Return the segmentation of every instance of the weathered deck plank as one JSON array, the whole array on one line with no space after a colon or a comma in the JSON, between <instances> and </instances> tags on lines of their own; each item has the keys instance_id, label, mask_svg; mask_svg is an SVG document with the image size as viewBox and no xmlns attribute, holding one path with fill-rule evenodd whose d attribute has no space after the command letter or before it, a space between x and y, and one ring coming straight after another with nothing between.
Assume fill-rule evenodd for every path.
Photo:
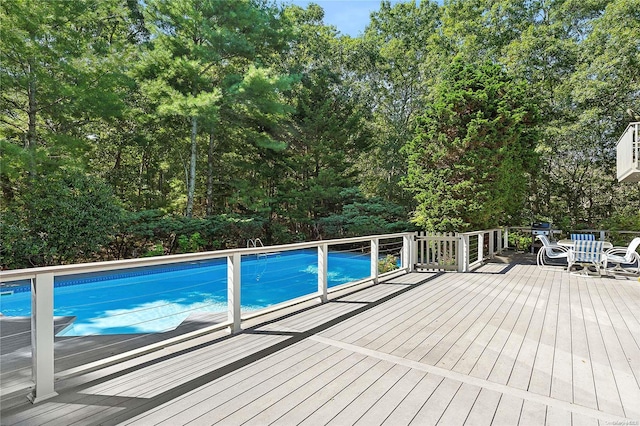
<instances>
[{"instance_id":1,"label":"weathered deck plank","mask_svg":"<svg viewBox=\"0 0 640 426\"><path fill-rule=\"evenodd\" d=\"M401 276L314 307L306 307L280 318L273 318L238 335L198 342L196 347L181 344L180 349L146 356L144 363L113 366L72 379L61 395L34 406L23 405L3 410L1 424L49 424L64 417L65 424L197 425L202 424L307 424L472 425L592 424L639 419L640 388L640 294L638 283L628 280L574 277L561 269L525 265L507 266L483 268L472 274L440 273L417 273Z\"/></svg>"},{"instance_id":2,"label":"weathered deck plank","mask_svg":"<svg viewBox=\"0 0 640 426\"><path fill-rule=\"evenodd\" d=\"M537 346L536 352L533 358L532 367L529 383L527 390L546 396L550 396L551 390L551 382L553 370L554 356L554 351L556 339L558 315L558 311L555 307L559 305L560 291L561 285L554 285L554 283L561 281L561 277L558 272L552 271L547 273L546 278L551 284L547 294L547 301L544 311L542 327Z\"/></svg>"},{"instance_id":3,"label":"weathered deck plank","mask_svg":"<svg viewBox=\"0 0 640 426\"><path fill-rule=\"evenodd\" d=\"M584 278L571 275L569 284L571 320L572 355L573 377L573 402L580 405L594 409L598 408L591 356L587 340L586 327L583 310L579 293L579 286L581 281L594 278Z\"/></svg>"},{"instance_id":4,"label":"weathered deck plank","mask_svg":"<svg viewBox=\"0 0 640 426\"><path fill-rule=\"evenodd\" d=\"M479 393L474 403L465 420L467 424L480 426L489 425L492 423L496 410L502 394L499 392L482 388Z\"/></svg>"}]
</instances>

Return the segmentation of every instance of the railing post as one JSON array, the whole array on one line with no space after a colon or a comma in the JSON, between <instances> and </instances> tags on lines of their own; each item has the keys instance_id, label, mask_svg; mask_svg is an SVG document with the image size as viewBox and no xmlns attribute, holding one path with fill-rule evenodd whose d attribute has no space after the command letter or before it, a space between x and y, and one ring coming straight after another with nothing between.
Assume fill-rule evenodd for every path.
<instances>
[{"instance_id":1,"label":"railing post","mask_svg":"<svg viewBox=\"0 0 640 426\"><path fill-rule=\"evenodd\" d=\"M52 273L37 274L31 283L32 299L31 331L32 347L32 376L35 386L28 398L34 404L57 395L54 389L54 334L53 301L54 277Z\"/></svg>"},{"instance_id":2,"label":"railing post","mask_svg":"<svg viewBox=\"0 0 640 426\"><path fill-rule=\"evenodd\" d=\"M503 249L503 245L502 232L503 232L502 228L498 228L497 232L498 254L502 254Z\"/></svg>"},{"instance_id":3,"label":"railing post","mask_svg":"<svg viewBox=\"0 0 640 426\"><path fill-rule=\"evenodd\" d=\"M457 261L458 269L457 267L458 272L467 272L468 270L469 259L469 254L468 249L469 245L468 236L461 234L456 234L458 239L457 244L457 257L458 257Z\"/></svg>"},{"instance_id":4,"label":"railing post","mask_svg":"<svg viewBox=\"0 0 640 426\"><path fill-rule=\"evenodd\" d=\"M379 272L378 268L379 248L379 238L375 238L371 240L371 249L370 260L371 264L370 268L371 274L372 283L377 284L378 282L378 276Z\"/></svg>"},{"instance_id":5,"label":"railing post","mask_svg":"<svg viewBox=\"0 0 640 426\"><path fill-rule=\"evenodd\" d=\"M415 269L415 266L418 262L418 243L419 245L418 238L418 232L415 232L412 237L412 250L411 248L412 255L412 259L411 263L413 266L411 267Z\"/></svg>"},{"instance_id":6,"label":"railing post","mask_svg":"<svg viewBox=\"0 0 640 426\"><path fill-rule=\"evenodd\" d=\"M504 232L503 237L504 239L503 244L504 242L503 247L506 249L508 249L509 245L508 239L509 233L509 229L508 227L504 229Z\"/></svg>"},{"instance_id":7,"label":"railing post","mask_svg":"<svg viewBox=\"0 0 640 426\"><path fill-rule=\"evenodd\" d=\"M606 241L606 234L605 236L606 231L602 230L600 230L600 241Z\"/></svg>"},{"instance_id":8,"label":"railing post","mask_svg":"<svg viewBox=\"0 0 640 426\"><path fill-rule=\"evenodd\" d=\"M233 253L227 257L227 286L228 308L228 321L231 323L230 328L231 333L236 333L241 331L241 257L240 253Z\"/></svg>"},{"instance_id":9,"label":"railing post","mask_svg":"<svg viewBox=\"0 0 640 426\"><path fill-rule=\"evenodd\" d=\"M323 303L328 300L327 294L327 290L328 284L327 285L328 265L328 244L322 244L318 246L318 292L320 300Z\"/></svg>"},{"instance_id":10,"label":"railing post","mask_svg":"<svg viewBox=\"0 0 640 426\"><path fill-rule=\"evenodd\" d=\"M491 230L489 233L489 245L488 243L489 249L489 256L492 260L494 257L494 252L495 254L494 247L494 230Z\"/></svg>"},{"instance_id":11,"label":"railing post","mask_svg":"<svg viewBox=\"0 0 640 426\"><path fill-rule=\"evenodd\" d=\"M479 233L478 235L477 233L478 243L478 261L482 262L484 258L484 253L483 248L484 250L484 233Z\"/></svg>"},{"instance_id":12,"label":"railing post","mask_svg":"<svg viewBox=\"0 0 640 426\"><path fill-rule=\"evenodd\" d=\"M414 268L414 265L412 265L412 258L413 260L412 252L413 234L404 234L403 237L402 260L402 268L407 270L407 272L413 272Z\"/></svg>"}]
</instances>

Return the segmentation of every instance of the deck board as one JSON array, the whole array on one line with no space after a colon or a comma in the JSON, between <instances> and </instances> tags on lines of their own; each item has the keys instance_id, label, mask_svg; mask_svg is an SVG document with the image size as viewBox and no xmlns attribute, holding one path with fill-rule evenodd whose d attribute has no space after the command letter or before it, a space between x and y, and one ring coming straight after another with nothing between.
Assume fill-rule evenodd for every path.
<instances>
[{"instance_id":1,"label":"deck board","mask_svg":"<svg viewBox=\"0 0 640 426\"><path fill-rule=\"evenodd\" d=\"M559 298L557 319L556 326L556 338L554 346L554 355L553 368L551 371L551 392L550 396L557 399L573 402L573 379L574 379L572 350L573 350L572 337L571 303L569 290L569 279L568 275L564 274L560 277L559 288Z\"/></svg>"},{"instance_id":2,"label":"deck board","mask_svg":"<svg viewBox=\"0 0 640 426\"><path fill-rule=\"evenodd\" d=\"M464 424L470 411L473 407L477 399L482 388L472 385L466 384L462 384L458 389L455 395L448 404L446 410L440 418L437 424L444 426L453 425L460 425Z\"/></svg>"},{"instance_id":3,"label":"deck board","mask_svg":"<svg viewBox=\"0 0 640 426\"><path fill-rule=\"evenodd\" d=\"M616 323L620 324L617 319L617 311L605 302L600 291L596 288L589 287L596 314L596 322L601 328L601 334L608 358L618 389L627 389L627 392L618 392L626 416L633 418L640 418L640 408L638 402L640 398L640 351L632 336L622 327L616 326Z\"/></svg>"},{"instance_id":4,"label":"deck board","mask_svg":"<svg viewBox=\"0 0 640 426\"><path fill-rule=\"evenodd\" d=\"M434 392L445 379L439 376L427 374L418 382L382 423L384 425L392 426L395 425L408 425L413 421L416 415L431 398Z\"/></svg>"},{"instance_id":5,"label":"deck board","mask_svg":"<svg viewBox=\"0 0 640 426\"><path fill-rule=\"evenodd\" d=\"M539 276L536 284L539 288L535 302L531 307L531 313L526 330L523 330L523 336L509 377L506 383L510 386L525 390L529 389L533 372L534 363L531 361L536 359L537 353L540 347L539 343L542 336L547 311L549 307L550 291L552 284L549 278L549 275L546 271Z\"/></svg>"},{"instance_id":6,"label":"deck board","mask_svg":"<svg viewBox=\"0 0 640 426\"><path fill-rule=\"evenodd\" d=\"M61 395L36 405L21 404L2 411L2 425L46 425L64 417L65 424L104 425L316 424L461 425L599 424L640 419L640 313L640 285L632 280L578 277L558 268L527 265L488 265L470 274L444 273L414 273L400 276L317 305L278 317L273 316L235 336L199 338L193 347L185 343L133 361L91 372L63 382Z\"/></svg>"},{"instance_id":7,"label":"deck board","mask_svg":"<svg viewBox=\"0 0 640 426\"><path fill-rule=\"evenodd\" d=\"M503 394L500 399L491 425L513 425L520 424L520 417L524 400L510 395Z\"/></svg>"},{"instance_id":8,"label":"deck board","mask_svg":"<svg viewBox=\"0 0 640 426\"><path fill-rule=\"evenodd\" d=\"M465 293L463 289L455 288L456 284L453 276L450 274L444 294L439 293L427 299L425 304L420 305L415 309L405 313L398 318L399 322L387 324L377 330L367 347L400 356L408 355L419 346L438 328L439 324L445 323L446 318L455 314L455 310L467 303L474 297L473 289L477 289L484 277L468 276L469 292ZM392 330L403 330L399 333ZM419 355L414 355L414 358L419 358ZM361 337L360 342L364 341Z\"/></svg>"},{"instance_id":9,"label":"deck board","mask_svg":"<svg viewBox=\"0 0 640 426\"><path fill-rule=\"evenodd\" d=\"M467 424L480 426L491 425L499 402L502 395L502 393L482 388L479 393L472 407L469 411L465 420Z\"/></svg>"},{"instance_id":10,"label":"deck board","mask_svg":"<svg viewBox=\"0 0 640 426\"><path fill-rule=\"evenodd\" d=\"M544 310L543 320L542 327L537 344L536 352L533 358L531 373L527 390L546 396L550 396L551 388L551 380L553 371L554 353L557 329L558 311L555 307L559 305L560 289L560 285L553 285L555 281L560 281L561 277L559 277L557 272L549 271L545 279L551 284L546 295L548 299Z\"/></svg>"},{"instance_id":11,"label":"deck board","mask_svg":"<svg viewBox=\"0 0 640 426\"><path fill-rule=\"evenodd\" d=\"M571 315L572 360L573 372L573 403L595 409L598 409L594 376L593 365L587 339L585 320L579 292L579 284L585 280L591 280L594 278L586 278L570 276L569 291Z\"/></svg>"},{"instance_id":12,"label":"deck board","mask_svg":"<svg viewBox=\"0 0 640 426\"><path fill-rule=\"evenodd\" d=\"M411 421L410 425L437 425L450 403L455 397L463 385L459 382L445 378L438 386L422 406Z\"/></svg>"},{"instance_id":13,"label":"deck board","mask_svg":"<svg viewBox=\"0 0 640 426\"><path fill-rule=\"evenodd\" d=\"M611 366L610 359L601 330L601 325L597 317L597 313L594 306L594 299L589 291L588 286L584 285L579 285L579 292L585 323L586 334L592 365L598 408L602 410L624 416L624 410L622 406L621 396L619 393L617 380L615 372ZM608 321L608 318L602 318L604 326ZM615 353L614 347L609 347Z\"/></svg>"},{"instance_id":14,"label":"deck board","mask_svg":"<svg viewBox=\"0 0 640 426\"><path fill-rule=\"evenodd\" d=\"M419 361L445 368L451 368L462 358L464 354L475 342L496 313L502 303L502 299L508 295L511 291L507 281L502 281L488 292L479 305L474 310L470 312L454 327L449 331L438 345L429 349Z\"/></svg>"},{"instance_id":15,"label":"deck board","mask_svg":"<svg viewBox=\"0 0 640 426\"><path fill-rule=\"evenodd\" d=\"M199 405L212 405L211 400L221 403L242 393L245 389L258 386L270 380L294 366L302 368L334 355L338 350L334 348L328 348L322 345L308 341L303 341L291 347L289 351L282 351L262 359L254 364L239 370L234 376L228 375L202 387L186 393L170 401L155 408L148 410L124 424L156 424L163 421L174 421L176 417ZM256 381L256 376L260 371L263 372Z\"/></svg>"},{"instance_id":16,"label":"deck board","mask_svg":"<svg viewBox=\"0 0 640 426\"><path fill-rule=\"evenodd\" d=\"M528 381L528 377L525 378L518 374L514 377L512 374L517 365L517 358L520 352L527 333L530 329L534 314L534 310L538 302L541 289L539 278L538 276L533 276L528 278L525 286L530 288L526 298L522 298L522 305L515 322L509 332L488 378L491 381L505 384L511 381L511 385L517 388L522 389L526 388ZM525 365L521 369L525 369L529 366Z\"/></svg>"},{"instance_id":17,"label":"deck board","mask_svg":"<svg viewBox=\"0 0 640 426\"><path fill-rule=\"evenodd\" d=\"M502 327L512 306L512 303L524 288L524 276L521 276L512 281L508 292L499 294L496 298L498 305L490 318L485 318L485 322L479 321L482 327L480 331L462 353L459 358L451 368L455 371L465 374L469 374L475 369L482 355L487 349L496 334Z\"/></svg>"}]
</instances>

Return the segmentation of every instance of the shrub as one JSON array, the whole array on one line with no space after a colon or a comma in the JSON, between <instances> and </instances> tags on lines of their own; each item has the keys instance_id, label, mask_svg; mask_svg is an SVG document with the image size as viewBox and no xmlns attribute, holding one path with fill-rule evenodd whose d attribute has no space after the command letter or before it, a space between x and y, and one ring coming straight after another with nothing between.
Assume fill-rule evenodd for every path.
<instances>
[{"instance_id":1,"label":"shrub","mask_svg":"<svg viewBox=\"0 0 640 426\"><path fill-rule=\"evenodd\" d=\"M1 229L0 261L4 267L18 268L22 267L52 265L94 259L100 256L103 246L110 242L121 219L123 211L111 188L101 179L86 175L78 171L67 171L63 170L35 179L24 181L14 202L5 212Z\"/></svg>"}]
</instances>

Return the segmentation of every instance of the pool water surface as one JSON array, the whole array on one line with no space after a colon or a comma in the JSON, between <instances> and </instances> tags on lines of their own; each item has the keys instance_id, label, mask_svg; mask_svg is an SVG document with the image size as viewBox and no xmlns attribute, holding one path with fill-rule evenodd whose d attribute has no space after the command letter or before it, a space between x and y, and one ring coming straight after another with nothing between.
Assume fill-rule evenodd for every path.
<instances>
[{"instance_id":1,"label":"pool water surface","mask_svg":"<svg viewBox=\"0 0 640 426\"><path fill-rule=\"evenodd\" d=\"M173 330L192 314L200 312L223 313L227 311L227 270L226 259L215 260L147 268L141 268L98 274L88 274L56 278L54 285L54 316L76 316L75 322L57 335L62 336L149 333ZM242 257L241 276L241 302L243 312L256 310L317 292L317 252L312 250L299 250L267 255L247 255ZM335 252L328 255L328 286L332 287L370 277L370 258L368 254ZM0 298L0 312L6 316L29 316L31 312L31 297L30 286L3 287L3 294Z\"/></svg>"}]
</instances>

